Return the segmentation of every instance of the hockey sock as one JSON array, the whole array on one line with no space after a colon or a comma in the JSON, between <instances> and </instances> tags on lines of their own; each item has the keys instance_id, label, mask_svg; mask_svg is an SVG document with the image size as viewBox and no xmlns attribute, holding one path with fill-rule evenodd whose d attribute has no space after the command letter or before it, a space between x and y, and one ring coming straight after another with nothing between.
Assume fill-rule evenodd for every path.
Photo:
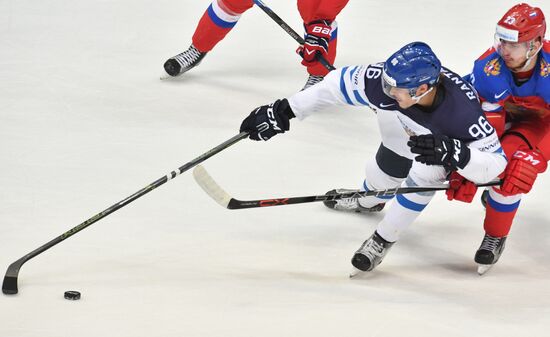
<instances>
[{"instance_id":1,"label":"hockey sock","mask_svg":"<svg viewBox=\"0 0 550 337\"><path fill-rule=\"evenodd\" d=\"M490 188L486 206L486 214L484 222L484 228L486 233L494 237L500 237L507 236L510 230L514 218L520 203L521 195L522 194L506 197L500 194L493 188Z\"/></svg>"},{"instance_id":2,"label":"hockey sock","mask_svg":"<svg viewBox=\"0 0 550 337\"><path fill-rule=\"evenodd\" d=\"M435 194L435 192L425 192L421 193L414 193L403 195L397 195L395 199L388 208L385 216L376 229L380 236L389 242L393 242L397 241L401 233L411 224L412 224L431 200ZM407 178L406 182L402 186L407 187L418 186L411 178Z\"/></svg>"},{"instance_id":3,"label":"hockey sock","mask_svg":"<svg viewBox=\"0 0 550 337\"><path fill-rule=\"evenodd\" d=\"M381 197L373 196L369 196L361 198L358 201L361 206L366 208L370 208L381 203L385 203L389 201L394 197L392 196L379 196ZM368 183L366 179L365 179L362 186L361 190L364 191L368 191L376 189ZM391 186L383 189L392 188L398 186L398 183L396 186Z\"/></svg>"},{"instance_id":4,"label":"hockey sock","mask_svg":"<svg viewBox=\"0 0 550 337\"><path fill-rule=\"evenodd\" d=\"M484 229L486 233L494 237L500 237L507 236L510 230L516 213L520 203L521 198L520 194L506 197L497 192L497 188L490 188L487 200L486 209L486 213L484 221ZM526 138L522 134L521 132L516 132L504 136L501 141L501 144L506 155L510 157L522 146L529 145ZM529 130L520 130L525 133Z\"/></svg>"},{"instance_id":5,"label":"hockey sock","mask_svg":"<svg viewBox=\"0 0 550 337\"><path fill-rule=\"evenodd\" d=\"M253 0L214 0L202 16L192 38L193 45L201 52L207 52L213 49L216 44L223 39L236 24L239 19L244 12L253 6Z\"/></svg>"}]
</instances>

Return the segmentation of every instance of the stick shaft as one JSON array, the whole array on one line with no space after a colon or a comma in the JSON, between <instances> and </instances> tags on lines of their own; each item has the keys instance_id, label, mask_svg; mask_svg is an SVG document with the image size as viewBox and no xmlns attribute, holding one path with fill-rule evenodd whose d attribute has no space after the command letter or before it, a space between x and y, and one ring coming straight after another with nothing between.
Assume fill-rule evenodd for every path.
<instances>
[{"instance_id":1,"label":"stick shaft","mask_svg":"<svg viewBox=\"0 0 550 337\"><path fill-rule=\"evenodd\" d=\"M394 196L400 194L404 194L447 190L449 186L441 186L437 187L400 187L392 189L382 190L362 191L346 193L341 193L326 195L303 196L297 197L275 198L268 199L248 200L240 200L231 198L227 206L228 209L236 209L255 208L290 205L315 202L336 200L348 198L357 198L369 196ZM493 186L500 185L501 181L493 181L488 183L475 185L479 187Z\"/></svg>"},{"instance_id":2,"label":"stick shaft","mask_svg":"<svg viewBox=\"0 0 550 337\"><path fill-rule=\"evenodd\" d=\"M17 281L19 271L22 265L29 260L61 242L114 212L124 207L139 198L193 167L248 136L248 132L243 132L215 147L177 169L162 177L131 195L90 218L50 241L29 253L13 263L9 266L4 279L2 290L5 294L15 294L18 292Z\"/></svg>"}]
</instances>

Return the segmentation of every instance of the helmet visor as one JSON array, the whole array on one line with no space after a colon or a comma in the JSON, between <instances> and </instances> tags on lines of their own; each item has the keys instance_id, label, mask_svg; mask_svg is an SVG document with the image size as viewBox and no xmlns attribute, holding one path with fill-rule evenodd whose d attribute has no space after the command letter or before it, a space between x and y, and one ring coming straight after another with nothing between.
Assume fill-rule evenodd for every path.
<instances>
[{"instance_id":1,"label":"helmet visor","mask_svg":"<svg viewBox=\"0 0 550 337\"><path fill-rule=\"evenodd\" d=\"M383 91L385 95L389 96L390 98L394 99L396 98L391 92L393 88L397 88L395 79L394 79L388 75L384 70L381 77L382 87Z\"/></svg>"},{"instance_id":2,"label":"helmet visor","mask_svg":"<svg viewBox=\"0 0 550 337\"><path fill-rule=\"evenodd\" d=\"M506 52L515 55L526 55L530 48L530 42L516 42L512 41L502 38L502 36L497 33L494 39L494 48L501 57Z\"/></svg>"}]
</instances>

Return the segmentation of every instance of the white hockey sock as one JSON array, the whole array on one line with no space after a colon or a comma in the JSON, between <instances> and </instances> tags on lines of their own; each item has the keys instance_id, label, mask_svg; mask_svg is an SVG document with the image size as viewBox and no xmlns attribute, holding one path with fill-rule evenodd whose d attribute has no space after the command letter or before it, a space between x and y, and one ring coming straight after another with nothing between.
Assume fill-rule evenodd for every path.
<instances>
[{"instance_id":1,"label":"white hockey sock","mask_svg":"<svg viewBox=\"0 0 550 337\"><path fill-rule=\"evenodd\" d=\"M394 198L392 197L385 197L367 196L369 197L364 197L359 199L358 201L361 206L366 208L370 208L381 203L385 203ZM363 191L367 191L376 189L371 186L370 187L368 183L365 179L361 189ZM399 185L397 183L397 185L390 187L384 189L391 188Z\"/></svg>"},{"instance_id":2,"label":"white hockey sock","mask_svg":"<svg viewBox=\"0 0 550 337\"><path fill-rule=\"evenodd\" d=\"M414 193L403 195L398 195L387 209L386 215L377 227L377 231L381 237L390 242L394 242L397 241L400 235L420 214L434 196L436 192L425 192L421 193ZM417 185L408 177L407 181L403 183L403 187L411 187Z\"/></svg>"}]
</instances>

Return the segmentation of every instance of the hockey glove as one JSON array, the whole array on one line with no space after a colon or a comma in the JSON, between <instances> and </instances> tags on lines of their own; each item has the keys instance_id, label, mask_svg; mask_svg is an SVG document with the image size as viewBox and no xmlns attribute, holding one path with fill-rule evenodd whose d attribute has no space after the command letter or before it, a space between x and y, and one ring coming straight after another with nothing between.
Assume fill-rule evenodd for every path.
<instances>
[{"instance_id":1,"label":"hockey glove","mask_svg":"<svg viewBox=\"0 0 550 337\"><path fill-rule=\"evenodd\" d=\"M302 65L309 67L315 65L318 61L318 55L323 56L326 60L328 57L328 49L331 32L331 22L327 20L316 20L305 25L306 33L304 45L297 48L297 53L303 57Z\"/></svg>"},{"instance_id":2,"label":"hockey glove","mask_svg":"<svg viewBox=\"0 0 550 337\"><path fill-rule=\"evenodd\" d=\"M537 151L526 148L522 148L514 153L505 170L503 182L501 189L503 195L507 196L522 193L528 193L531 189L536 179L538 174L543 173L547 168L547 160Z\"/></svg>"},{"instance_id":3,"label":"hockey glove","mask_svg":"<svg viewBox=\"0 0 550 337\"><path fill-rule=\"evenodd\" d=\"M456 200L468 203L471 203L477 191L477 186L472 182L468 180L454 170L449 177L449 187L446 191L447 198L449 201Z\"/></svg>"},{"instance_id":4,"label":"hockey glove","mask_svg":"<svg viewBox=\"0 0 550 337\"><path fill-rule=\"evenodd\" d=\"M257 141L262 140L266 141L279 133L283 133L289 130L290 126L289 120L295 116L290 107L287 99L281 99L283 100L278 100L268 105L264 105L257 108L253 111L243 121L240 128L240 132L244 131L249 132L249 138Z\"/></svg>"},{"instance_id":5,"label":"hockey glove","mask_svg":"<svg viewBox=\"0 0 550 337\"><path fill-rule=\"evenodd\" d=\"M450 171L454 171L458 169L463 169L470 160L470 150L462 141L442 135L437 135L429 134L427 135L411 136L407 144L411 149L412 153L419 154L415 158L416 161L429 165L441 165Z\"/></svg>"}]
</instances>

